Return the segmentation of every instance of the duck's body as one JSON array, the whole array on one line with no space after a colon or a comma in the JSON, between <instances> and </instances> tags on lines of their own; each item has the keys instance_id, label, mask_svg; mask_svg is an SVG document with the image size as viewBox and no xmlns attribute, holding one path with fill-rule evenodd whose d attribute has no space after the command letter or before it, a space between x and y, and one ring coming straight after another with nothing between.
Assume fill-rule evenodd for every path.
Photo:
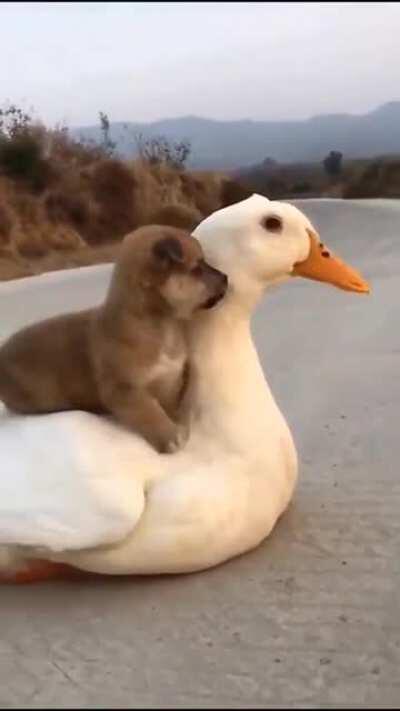
<instances>
[{"instance_id":1,"label":"duck's body","mask_svg":"<svg viewBox=\"0 0 400 711\"><path fill-rule=\"evenodd\" d=\"M242 245L243 221L275 204L256 196L214 215L203 223L198 235L211 262L228 272L233 287L223 303L194 322L190 340L192 353L191 410L191 437L185 449L174 455L159 455L140 439L109 421L84 413L65 413L34 418L8 418L0 428L1 475L0 480L0 543L6 544L0 552L0 565L6 575L25 568L28 557L64 562L83 570L111 574L184 573L208 568L257 546L268 535L291 500L297 477L297 456L290 431L267 385L250 333L250 315L265 289L265 271L259 269L260 236ZM301 240L288 237L285 249L288 275L297 261L305 262L310 246L306 231ZM270 283L283 277L274 261L277 242L273 242L268 274ZM216 231L225 215L226 232L217 240ZM60 448L66 455L60 459Z\"/></svg>"},{"instance_id":2,"label":"duck's body","mask_svg":"<svg viewBox=\"0 0 400 711\"><path fill-rule=\"evenodd\" d=\"M163 469L147 488L146 505L138 523L124 541L107 551L84 551L57 558L88 570L110 573L171 573L188 572L210 567L257 545L270 531L290 500L296 480L297 470L296 453L289 430L269 391L251 341L248 324L244 323L233 334L230 320L225 320L225 313L223 309L214 318L213 329L205 328L201 342L197 339L195 361L203 362L193 395L196 406L193 416L192 433L188 446L179 455L163 458Z\"/></svg>"},{"instance_id":3,"label":"duck's body","mask_svg":"<svg viewBox=\"0 0 400 711\"><path fill-rule=\"evenodd\" d=\"M63 413L58 415L50 441L48 430L48 416L36 418L21 442L22 430L32 419L10 418L0 433L11 444L10 434L17 436L20 455L15 461L16 441L12 442L14 463L21 474L21 462L25 463L25 475L18 485L27 495L21 505L22 520L18 517L14 500L11 519L7 520L3 509L0 521L0 539L4 543L21 542L31 549L15 551L24 557L33 555L66 562L85 570L115 574L177 573L198 570L215 565L258 545L268 534L290 501L297 476L296 454L290 431L270 392L253 346L248 323L243 320L234 331L225 310L214 312L212 328L203 326L194 355L194 367L201 366L193 384L196 406L193 413L192 434L187 447L179 454L160 456L139 439L111 422L86 413ZM37 514L51 504L51 516L47 522L45 513ZM67 456L58 460L61 441ZM15 487L18 472L9 470ZM70 553L58 552L60 547L70 549ZM29 451L29 459L23 459L23 451ZM32 514L27 517L30 501Z\"/></svg>"}]
</instances>

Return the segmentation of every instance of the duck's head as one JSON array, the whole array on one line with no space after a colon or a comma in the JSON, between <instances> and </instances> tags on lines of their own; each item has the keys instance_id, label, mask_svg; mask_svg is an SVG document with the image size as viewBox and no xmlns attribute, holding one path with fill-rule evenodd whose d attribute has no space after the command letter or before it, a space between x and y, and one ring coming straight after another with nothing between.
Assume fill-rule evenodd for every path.
<instances>
[{"instance_id":1,"label":"duck's head","mask_svg":"<svg viewBox=\"0 0 400 711\"><path fill-rule=\"evenodd\" d=\"M244 298L253 296L256 300L267 287L294 276L300 276L332 284L342 289L359 293L369 293L369 286L361 275L333 254L327 245L322 243L316 230L306 216L293 205L271 200L256 194L249 198L214 213L200 223L193 234L202 244L207 261L228 274L231 293Z\"/></svg>"}]
</instances>

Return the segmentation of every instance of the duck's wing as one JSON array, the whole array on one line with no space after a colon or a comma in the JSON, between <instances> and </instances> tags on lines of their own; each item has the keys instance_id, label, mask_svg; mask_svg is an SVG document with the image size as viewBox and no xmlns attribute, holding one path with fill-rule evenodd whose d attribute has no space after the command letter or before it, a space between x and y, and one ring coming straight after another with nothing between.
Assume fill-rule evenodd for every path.
<instances>
[{"instance_id":1,"label":"duck's wing","mask_svg":"<svg viewBox=\"0 0 400 711\"><path fill-rule=\"evenodd\" d=\"M0 545L33 546L56 552L97 546L121 540L134 529L143 512L146 481L156 473L155 468L160 465L160 458L143 440L105 419L86 413L77 411L50 415L26 417L12 416L2 412L0 416Z\"/></svg>"}]
</instances>

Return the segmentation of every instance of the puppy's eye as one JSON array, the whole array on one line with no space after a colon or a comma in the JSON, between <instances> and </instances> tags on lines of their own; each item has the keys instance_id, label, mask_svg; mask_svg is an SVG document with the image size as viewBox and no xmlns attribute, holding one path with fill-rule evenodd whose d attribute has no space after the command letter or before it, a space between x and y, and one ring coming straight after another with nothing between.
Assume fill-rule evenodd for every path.
<instances>
[{"instance_id":1,"label":"puppy's eye","mask_svg":"<svg viewBox=\"0 0 400 711\"><path fill-rule=\"evenodd\" d=\"M283 226L281 218L280 218L276 216L268 216L263 220L263 225L267 230L271 232L278 233L282 231Z\"/></svg>"}]
</instances>

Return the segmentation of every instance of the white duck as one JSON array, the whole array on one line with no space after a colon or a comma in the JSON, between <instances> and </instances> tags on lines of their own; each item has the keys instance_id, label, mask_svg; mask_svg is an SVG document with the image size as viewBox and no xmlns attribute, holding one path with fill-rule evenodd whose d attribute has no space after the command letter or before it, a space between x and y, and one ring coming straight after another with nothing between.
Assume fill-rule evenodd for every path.
<instances>
[{"instance_id":1,"label":"white duck","mask_svg":"<svg viewBox=\"0 0 400 711\"><path fill-rule=\"evenodd\" d=\"M146 443L109 420L80 412L22 418L4 415L0 429L0 568L4 576L26 581L58 573L57 564L37 562L41 560L62 561L83 570L109 574L139 574L184 573L209 568L257 546L269 534L291 500L297 477L297 456L291 433L268 387L250 334L250 316L267 287L296 274L333 283L339 287L358 292L369 291L361 277L322 246L309 220L293 206L255 196L213 214L201 223L194 234L202 243L207 260L228 274L230 286L227 296L219 306L198 316L192 326L191 436L185 448L174 455L158 455Z\"/></svg>"}]
</instances>

